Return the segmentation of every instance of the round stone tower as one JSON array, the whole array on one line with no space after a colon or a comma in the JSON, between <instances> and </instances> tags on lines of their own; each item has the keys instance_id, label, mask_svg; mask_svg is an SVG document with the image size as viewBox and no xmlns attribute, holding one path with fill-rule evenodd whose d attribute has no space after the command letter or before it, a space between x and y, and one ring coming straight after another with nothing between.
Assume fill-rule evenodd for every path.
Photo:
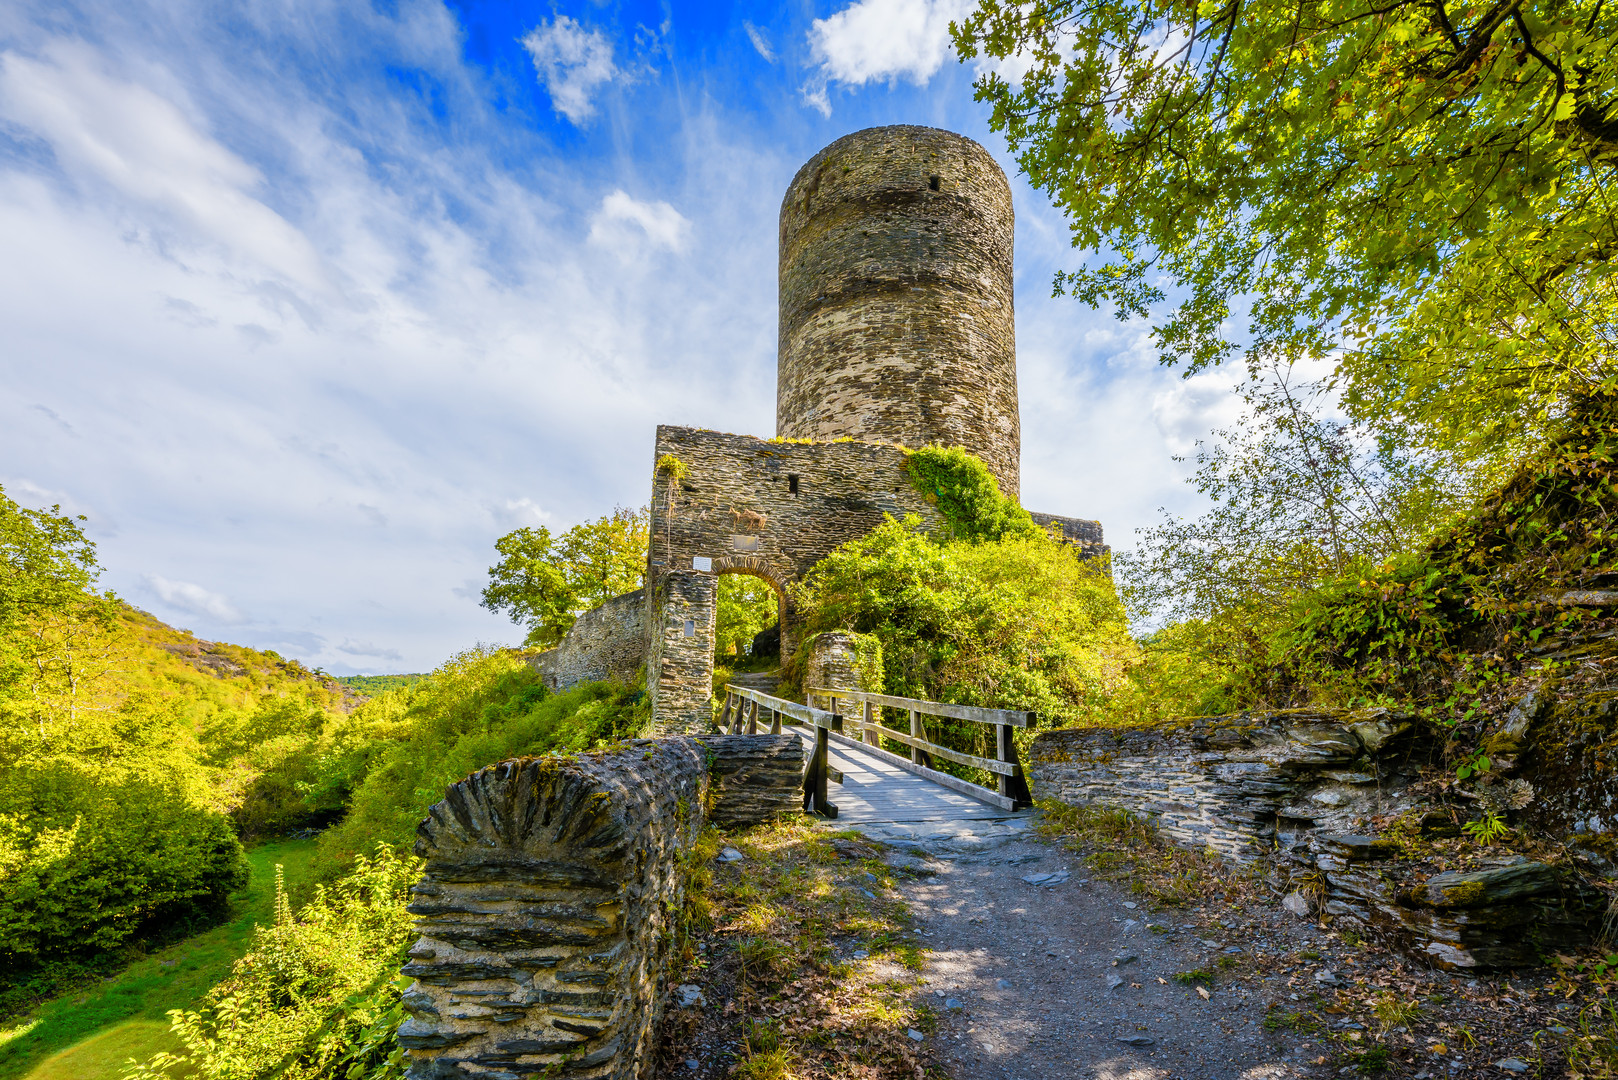
<instances>
[{"instance_id":1,"label":"round stone tower","mask_svg":"<svg viewBox=\"0 0 1618 1080\"><path fill-rule=\"evenodd\" d=\"M1013 317L1013 215L1010 188L1002 171L980 144L959 135L934 128L904 125L868 129L845 136L822 150L800 169L785 195L780 214L780 292L777 436L824 440L844 437L916 447L931 443L963 447L985 460L1007 495L1019 495L1020 440Z\"/></svg>"}]
</instances>

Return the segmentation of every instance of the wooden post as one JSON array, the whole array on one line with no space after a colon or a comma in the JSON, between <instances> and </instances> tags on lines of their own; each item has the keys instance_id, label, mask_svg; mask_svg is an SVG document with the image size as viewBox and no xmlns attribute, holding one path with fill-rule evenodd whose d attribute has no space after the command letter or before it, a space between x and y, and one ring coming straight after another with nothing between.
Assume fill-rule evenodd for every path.
<instances>
[{"instance_id":1,"label":"wooden post","mask_svg":"<svg viewBox=\"0 0 1618 1080\"><path fill-rule=\"evenodd\" d=\"M837 807L828 800L828 765L829 741L827 728L815 724L815 746L805 771L803 809L834 820L837 816ZM840 716L833 715L832 722L840 724Z\"/></svg>"},{"instance_id":2,"label":"wooden post","mask_svg":"<svg viewBox=\"0 0 1618 1080\"><path fill-rule=\"evenodd\" d=\"M1011 776L996 774L998 792L1021 806L1031 805L1031 794L1021 767L1013 735L1014 728L1010 725L996 725L996 759L1014 765L1014 772Z\"/></svg>"},{"instance_id":3,"label":"wooden post","mask_svg":"<svg viewBox=\"0 0 1618 1080\"><path fill-rule=\"evenodd\" d=\"M781 728L782 724L781 713L779 710L772 710L772 721L770 731L771 734L781 734Z\"/></svg>"},{"instance_id":4,"label":"wooden post","mask_svg":"<svg viewBox=\"0 0 1618 1080\"><path fill-rule=\"evenodd\" d=\"M735 694L727 689L727 694L718 725L720 731L726 731L730 725L733 705L735 698Z\"/></svg>"},{"instance_id":5,"label":"wooden post","mask_svg":"<svg viewBox=\"0 0 1618 1080\"><path fill-rule=\"evenodd\" d=\"M749 717L749 721L746 733L750 735L757 734L758 720L759 704L755 702Z\"/></svg>"},{"instance_id":6,"label":"wooden post","mask_svg":"<svg viewBox=\"0 0 1618 1080\"><path fill-rule=\"evenodd\" d=\"M910 734L917 738L925 738L924 726L919 713L912 708L909 712L910 726ZM931 755L917 747L911 747L911 754L913 763L932 768L932 763Z\"/></svg>"},{"instance_id":7,"label":"wooden post","mask_svg":"<svg viewBox=\"0 0 1618 1080\"><path fill-rule=\"evenodd\" d=\"M863 718L864 728L862 732L862 741L869 745L880 745L880 735L873 732L873 725L877 722L875 708L870 701L865 701L863 705Z\"/></svg>"}]
</instances>

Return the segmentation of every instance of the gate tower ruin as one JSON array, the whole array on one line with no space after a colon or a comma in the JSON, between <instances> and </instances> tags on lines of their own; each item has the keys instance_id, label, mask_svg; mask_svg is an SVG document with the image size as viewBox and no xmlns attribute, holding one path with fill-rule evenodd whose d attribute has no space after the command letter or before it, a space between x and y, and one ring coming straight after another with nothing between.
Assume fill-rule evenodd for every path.
<instances>
[{"instance_id":1,"label":"gate tower ruin","mask_svg":"<svg viewBox=\"0 0 1618 1080\"><path fill-rule=\"evenodd\" d=\"M1018 496L1020 444L1012 299L1012 206L1006 177L982 146L939 129L905 125L859 131L830 144L800 169L787 190L780 214L780 345L778 359L777 436L772 439L660 424L656 433L646 589L613 600L580 618L560 645L534 659L553 689L607 676L632 680L643 657L655 724L664 733L710 730L717 576L748 573L771 583L780 600L782 656L792 655L799 634L788 588L841 543L866 535L888 516L916 515L928 529L943 525L942 517L909 480L905 450L931 444L962 447L983 459L1008 495ZM1031 516L1089 556L1105 551L1100 522L1035 513Z\"/></svg>"},{"instance_id":2,"label":"gate tower ruin","mask_svg":"<svg viewBox=\"0 0 1618 1080\"><path fill-rule=\"evenodd\" d=\"M980 145L962 136L934 128L902 125L869 129L845 136L823 149L801 168L788 188L780 210L777 436L823 440L844 437L916 448L930 444L964 447L985 461L1008 496L1019 494L1020 436L1013 315L1013 213L1010 188L1002 170Z\"/></svg>"}]
</instances>

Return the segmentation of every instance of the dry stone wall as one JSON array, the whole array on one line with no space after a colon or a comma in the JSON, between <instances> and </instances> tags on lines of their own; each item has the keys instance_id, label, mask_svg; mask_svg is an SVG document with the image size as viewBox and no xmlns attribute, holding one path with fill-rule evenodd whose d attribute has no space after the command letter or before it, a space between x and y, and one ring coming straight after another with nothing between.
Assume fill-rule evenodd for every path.
<instances>
[{"instance_id":1,"label":"dry stone wall","mask_svg":"<svg viewBox=\"0 0 1618 1080\"><path fill-rule=\"evenodd\" d=\"M415 980L402 997L410 1018L398 1030L411 1080L517 1080L535 1075L640 1080L651 1073L663 1001L666 954L684 899L684 858L705 820L704 804L714 797L714 819L749 825L797 805L802 749L789 735L638 740L617 751L572 757L515 759L485 768L452 786L417 829L416 853L427 860L411 906L420 934L402 971Z\"/></svg>"},{"instance_id":2,"label":"dry stone wall","mask_svg":"<svg viewBox=\"0 0 1618 1080\"><path fill-rule=\"evenodd\" d=\"M801 168L784 196L780 216L780 294L777 435L824 440L843 437L917 447L931 443L964 447L984 459L1008 495L1019 491L1020 442L1013 313L1013 212L1009 185L1001 169L982 147L961 135L928 127L899 125L858 131L829 144Z\"/></svg>"},{"instance_id":3,"label":"dry stone wall","mask_svg":"<svg viewBox=\"0 0 1618 1080\"><path fill-rule=\"evenodd\" d=\"M562 691L580 683L610 679L631 683L647 660L649 641L647 630L648 607L643 589L616 597L579 617L558 646L535 655L528 662L541 673L546 686L553 691Z\"/></svg>"},{"instance_id":4,"label":"dry stone wall","mask_svg":"<svg viewBox=\"0 0 1618 1080\"><path fill-rule=\"evenodd\" d=\"M1035 799L1121 809L1154 823L1163 833L1185 846L1211 850L1239 864L1270 855L1302 881L1324 883L1314 903L1321 917L1348 920L1428 963L1450 969L1507 967L1537 962L1549 951L1588 942L1602 906L1598 895L1570 873L1511 855L1464 872L1442 872L1365 832L1370 821L1410 813L1429 828L1412 790L1422 755L1411 718L1388 710L1300 710L1197 719L1182 727L1065 729L1039 733L1032 744L1029 773ZM1448 815L1438 813L1435 828L1459 831Z\"/></svg>"}]
</instances>

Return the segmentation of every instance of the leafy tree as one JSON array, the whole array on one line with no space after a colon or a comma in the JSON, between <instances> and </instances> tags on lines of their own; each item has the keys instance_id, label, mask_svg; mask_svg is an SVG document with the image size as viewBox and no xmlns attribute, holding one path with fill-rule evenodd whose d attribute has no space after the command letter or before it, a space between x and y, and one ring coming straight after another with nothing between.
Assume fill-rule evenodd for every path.
<instances>
[{"instance_id":1,"label":"leafy tree","mask_svg":"<svg viewBox=\"0 0 1618 1080\"><path fill-rule=\"evenodd\" d=\"M741 654L759 632L776 622L778 617L778 599L773 586L760 578L739 574L725 574L720 576L717 587L715 629L716 655L723 657Z\"/></svg>"},{"instance_id":2,"label":"leafy tree","mask_svg":"<svg viewBox=\"0 0 1618 1080\"><path fill-rule=\"evenodd\" d=\"M1347 404L1358 417L1410 426L1412 434L1498 464L1507 462L1566 413L1572 399L1614 384L1614 251L1618 246L1618 78L1618 8L1601 0L981 0L976 13L952 28L960 56L988 59L977 89L1029 179L1067 213L1075 246L1096 253L1091 263L1056 278L1056 289L1128 316L1147 316L1172 288L1179 305L1155 329L1163 360L1195 370L1233 355L1230 316L1247 304L1248 357L1336 355ZM1011 82L1000 72L1027 68Z\"/></svg>"},{"instance_id":3,"label":"leafy tree","mask_svg":"<svg viewBox=\"0 0 1618 1080\"><path fill-rule=\"evenodd\" d=\"M580 614L643 585L648 549L648 514L646 508L631 510L619 507L610 514L573 527L555 538L547 528L522 527L496 540L500 561L489 570L490 582L482 594L482 606L496 612L507 611L515 621L528 628L526 645L548 647L558 643Z\"/></svg>"},{"instance_id":4,"label":"leafy tree","mask_svg":"<svg viewBox=\"0 0 1618 1080\"><path fill-rule=\"evenodd\" d=\"M1235 430L1215 431L1212 445L1199 444L1192 483L1212 503L1206 512L1192 520L1171 517L1144 531L1136 550L1114 557L1122 593L1137 620L1166 627L1145 641L1146 663L1135 681L1162 683L1165 669L1196 674L1203 689L1184 691L1207 706L1223 681L1263 682L1276 656L1276 634L1295 617L1300 598L1330 582L1365 571L1416 547L1466 496L1464 485L1433 456L1416 454L1330 416L1322 386L1298 381L1287 368L1278 368L1247 384L1243 416Z\"/></svg>"},{"instance_id":5,"label":"leafy tree","mask_svg":"<svg viewBox=\"0 0 1618 1080\"><path fill-rule=\"evenodd\" d=\"M31 728L41 739L52 714L65 713L71 720L83 708L114 661L109 634L116 619L116 599L93 589L100 572L93 542L85 536L79 518L62 514L58 505L41 512L20 506L0 490L0 716L6 724Z\"/></svg>"},{"instance_id":6,"label":"leafy tree","mask_svg":"<svg viewBox=\"0 0 1618 1080\"><path fill-rule=\"evenodd\" d=\"M794 590L803 622L805 651L817 633L835 629L873 636L881 645L884 683L888 693L961 703L1036 710L1049 722L1073 721L1092 712L1121 680L1137 651L1104 563L1083 560L1074 549L1039 533L996 540L940 543L923 533L914 515L902 522L890 519L867 537L844 544L819 562Z\"/></svg>"}]
</instances>

